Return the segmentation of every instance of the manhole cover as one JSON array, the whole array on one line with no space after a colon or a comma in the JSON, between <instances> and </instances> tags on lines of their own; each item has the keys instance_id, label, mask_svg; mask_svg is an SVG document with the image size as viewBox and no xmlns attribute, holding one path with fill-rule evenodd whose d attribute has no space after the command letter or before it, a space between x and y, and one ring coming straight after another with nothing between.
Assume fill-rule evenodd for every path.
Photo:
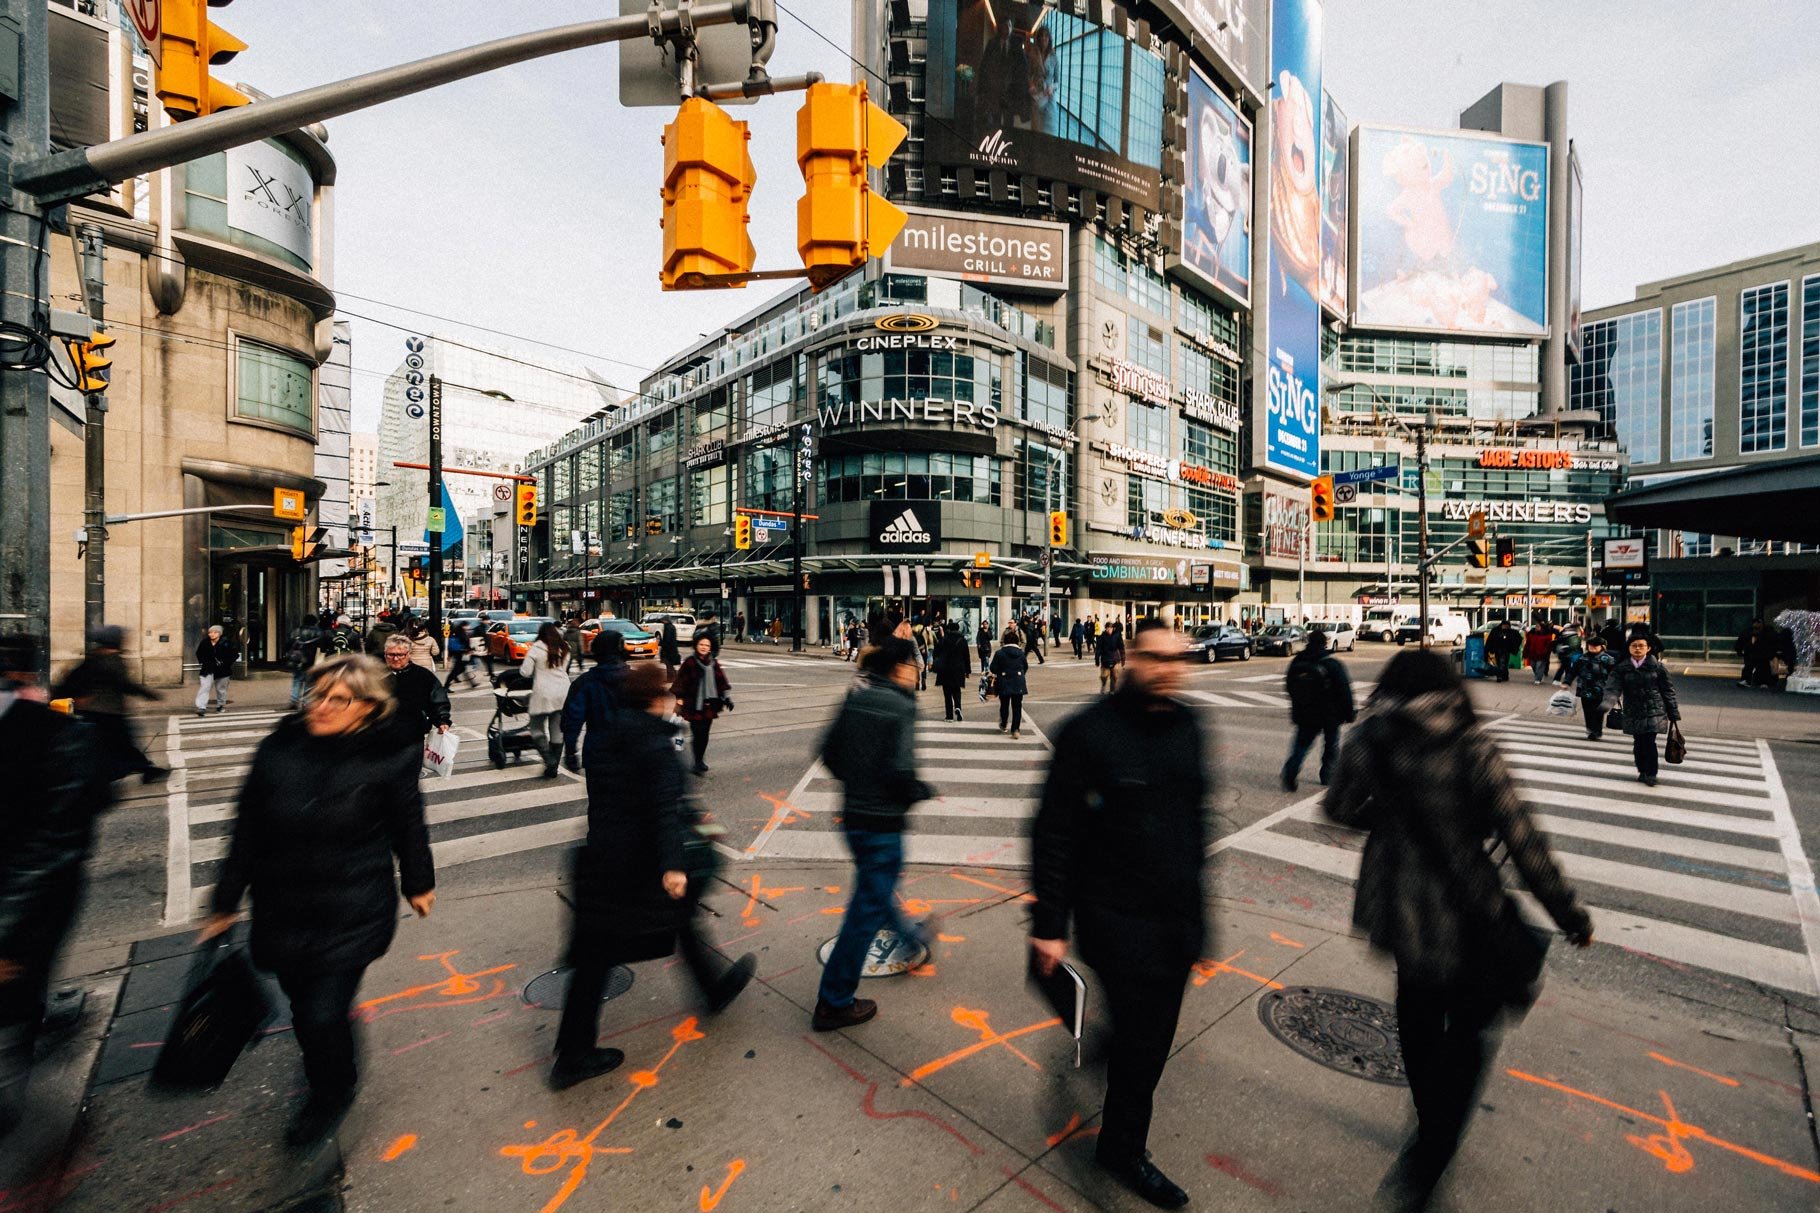
<instances>
[{"instance_id":1,"label":"manhole cover","mask_svg":"<svg viewBox=\"0 0 1820 1213\"><path fill-rule=\"evenodd\" d=\"M927 950L919 944L905 939L892 930L884 929L875 936L869 948L861 974L862 979L899 975L922 964L927 958ZM818 960L825 966L839 936L824 942L818 949Z\"/></svg>"},{"instance_id":2,"label":"manhole cover","mask_svg":"<svg viewBox=\"0 0 1820 1213\"><path fill-rule=\"evenodd\" d=\"M524 989L521 996L525 1004L548 1010L560 1010L567 995L572 972L570 968L559 968L540 975L532 980ZM613 966L609 971L602 1002L608 1002L626 993L634 985L634 974L626 966Z\"/></svg>"},{"instance_id":3,"label":"manhole cover","mask_svg":"<svg viewBox=\"0 0 1820 1213\"><path fill-rule=\"evenodd\" d=\"M1272 1034L1295 1051L1333 1070L1387 1085L1407 1086L1393 1004L1341 990L1303 987L1266 992L1259 1004L1259 1019Z\"/></svg>"}]
</instances>

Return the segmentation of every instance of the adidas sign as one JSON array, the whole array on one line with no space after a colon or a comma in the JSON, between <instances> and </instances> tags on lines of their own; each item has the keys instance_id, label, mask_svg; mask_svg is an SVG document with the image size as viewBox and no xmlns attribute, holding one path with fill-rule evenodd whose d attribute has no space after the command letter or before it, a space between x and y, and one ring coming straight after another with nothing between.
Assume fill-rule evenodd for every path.
<instances>
[{"instance_id":1,"label":"adidas sign","mask_svg":"<svg viewBox=\"0 0 1820 1213\"><path fill-rule=\"evenodd\" d=\"M879 543L886 544L926 544L933 541L933 535L923 527L912 509L904 509L877 537Z\"/></svg>"}]
</instances>

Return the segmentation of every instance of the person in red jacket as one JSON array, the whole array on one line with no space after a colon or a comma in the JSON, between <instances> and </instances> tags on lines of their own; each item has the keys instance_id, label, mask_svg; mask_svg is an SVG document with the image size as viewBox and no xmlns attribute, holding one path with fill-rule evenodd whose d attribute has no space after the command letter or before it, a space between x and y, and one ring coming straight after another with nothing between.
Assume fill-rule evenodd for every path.
<instances>
[{"instance_id":1,"label":"person in red jacket","mask_svg":"<svg viewBox=\"0 0 1820 1213\"><path fill-rule=\"evenodd\" d=\"M1540 684L1547 680L1556 633L1553 625L1544 620L1536 620L1531 624L1524 637L1524 659L1532 671L1535 683Z\"/></svg>"},{"instance_id":2,"label":"person in red jacket","mask_svg":"<svg viewBox=\"0 0 1820 1213\"><path fill-rule=\"evenodd\" d=\"M678 714L690 723L695 761L693 770L698 776L710 770L704 760L712 724L722 710L733 711L728 677L713 651L712 637L698 633L695 639L693 656L683 664L671 688Z\"/></svg>"}]
</instances>

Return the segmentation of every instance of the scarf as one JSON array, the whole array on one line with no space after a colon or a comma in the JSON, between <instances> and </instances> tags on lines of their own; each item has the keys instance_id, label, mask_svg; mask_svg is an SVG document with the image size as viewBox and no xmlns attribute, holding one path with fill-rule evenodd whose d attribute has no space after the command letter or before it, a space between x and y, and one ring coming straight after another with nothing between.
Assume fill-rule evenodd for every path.
<instances>
[{"instance_id":1,"label":"scarf","mask_svg":"<svg viewBox=\"0 0 1820 1213\"><path fill-rule=\"evenodd\" d=\"M699 675L693 708L697 712L705 712L707 703L710 697L717 697L716 680L714 676L715 663L711 654L705 661L697 655L694 659L699 668Z\"/></svg>"}]
</instances>

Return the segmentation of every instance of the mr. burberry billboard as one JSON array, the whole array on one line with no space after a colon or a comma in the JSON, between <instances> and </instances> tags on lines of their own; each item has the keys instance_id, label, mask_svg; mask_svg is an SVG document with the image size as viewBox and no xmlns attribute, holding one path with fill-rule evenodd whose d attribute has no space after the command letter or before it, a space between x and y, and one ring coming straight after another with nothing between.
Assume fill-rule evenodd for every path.
<instances>
[{"instance_id":1,"label":"mr. burberry billboard","mask_svg":"<svg viewBox=\"0 0 1820 1213\"><path fill-rule=\"evenodd\" d=\"M1275 76L1270 103L1270 220L1269 277L1264 285L1268 356L1266 370L1268 399L1263 464L1291 476L1313 479L1320 471L1319 354L1320 306L1318 299L1321 253L1320 150L1322 53L1324 13L1320 0L1275 0L1272 11L1272 64Z\"/></svg>"},{"instance_id":2,"label":"mr. burberry billboard","mask_svg":"<svg viewBox=\"0 0 1820 1213\"><path fill-rule=\"evenodd\" d=\"M1548 336L1549 145L1472 132L1419 131L1361 124L1354 136L1353 326L1362 328L1541 337Z\"/></svg>"}]
</instances>

